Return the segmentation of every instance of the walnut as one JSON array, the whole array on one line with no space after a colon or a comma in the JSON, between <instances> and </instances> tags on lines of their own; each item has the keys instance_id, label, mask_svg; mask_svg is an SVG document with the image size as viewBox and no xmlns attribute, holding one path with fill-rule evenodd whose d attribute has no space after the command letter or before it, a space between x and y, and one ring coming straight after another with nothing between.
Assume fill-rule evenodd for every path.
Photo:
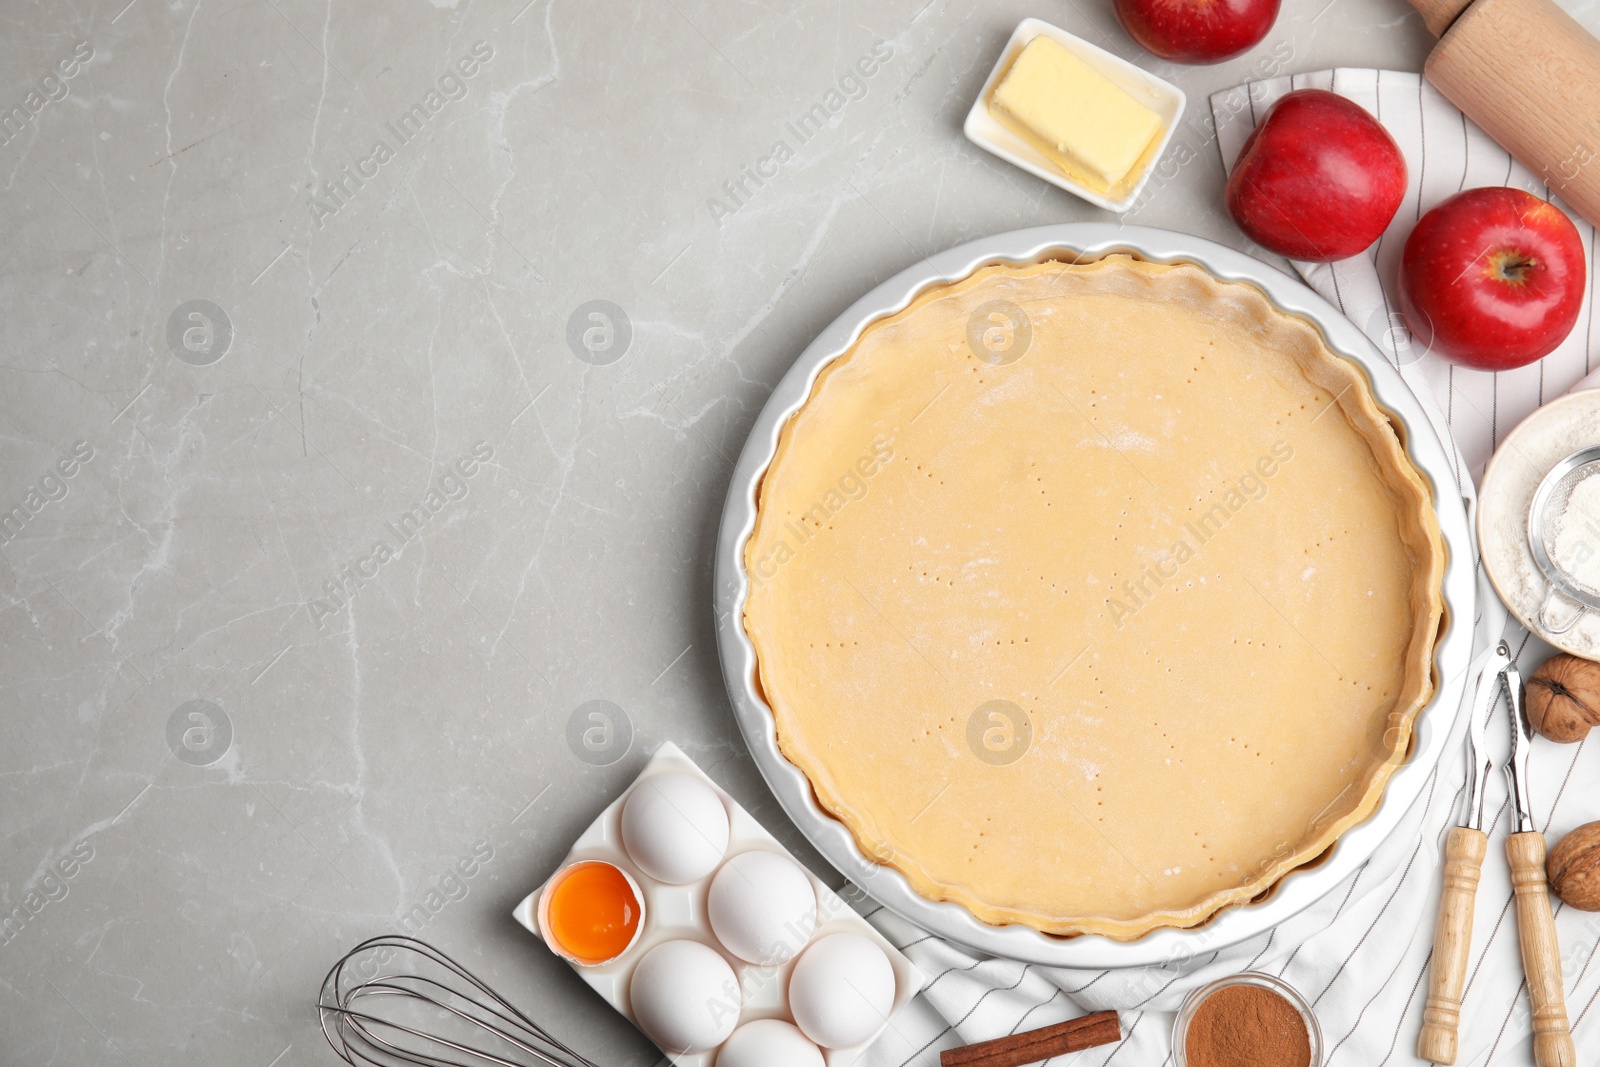
<instances>
[{"instance_id":1,"label":"walnut","mask_svg":"<svg viewBox=\"0 0 1600 1067\"><path fill-rule=\"evenodd\" d=\"M1582 740L1594 725L1600 724L1600 665L1568 654L1558 654L1545 661L1528 680L1526 687L1526 710L1533 728L1543 736L1557 742L1568 743Z\"/></svg>"},{"instance_id":2,"label":"walnut","mask_svg":"<svg viewBox=\"0 0 1600 1067\"><path fill-rule=\"evenodd\" d=\"M1600 911L1600 822L1590 822L1575 829L1562 838L1550 852L1547 861L1547 874L1550 887L1558 897L1573 908L1586 911Z\"/></svg>"}]
</instances>

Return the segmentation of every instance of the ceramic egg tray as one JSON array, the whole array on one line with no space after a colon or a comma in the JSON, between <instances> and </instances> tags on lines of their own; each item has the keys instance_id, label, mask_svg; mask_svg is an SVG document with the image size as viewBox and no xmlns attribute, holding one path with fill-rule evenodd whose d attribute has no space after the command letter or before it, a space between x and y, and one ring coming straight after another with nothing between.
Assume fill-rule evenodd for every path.
<instances>
[{"instance_id":1,"label":"ceramic egg tray","mask_svg":"<svg viewBox=\"0 0 1600 1067\"><path fill-rule=\"evenodd\" d=\"M714 871L698 882L671 886L648 877L631 859L623 846L620 827L623 804L640 781L665 772L688 772L711 786L727 809L730 826L729 846L724 859L756 848L795 858L674 744L663 743L633 784L588 827L557 867L558 871L579 860L602 860L620 867L635 880L643 893L643 929L632 946L617 960L598 966L573 966L580 976L626 1018L638 1025L629 1005L629 981L636 964L650 949L667 940L692 939L713 948L729 962L740 984L743 1003L738 1025L757 1019L776 1018L792 1022L786 991L794 960L777 967L761 967L740 961L720 945L709 925L705 906ZM895 975L895 993L886 1027L925 984L925 975L819 879L807 870L818 903L817 924L812 940L834 933L854 933L869 939L886 954ZM548 881L521 900L512 913L520 924L539 937L538 901ZM858 1047L822 1050L826 1067L848 1067L882 1032L883 1027ZM679 1067L712 1067L718 1048L704 1052L668 1055Z\"/></svg>"}]
</instances>

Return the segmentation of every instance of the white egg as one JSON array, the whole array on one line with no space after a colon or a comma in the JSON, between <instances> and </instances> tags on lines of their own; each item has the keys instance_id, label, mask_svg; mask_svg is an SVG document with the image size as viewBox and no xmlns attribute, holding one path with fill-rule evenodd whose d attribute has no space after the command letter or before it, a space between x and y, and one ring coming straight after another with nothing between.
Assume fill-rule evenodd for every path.
<instances>
[{"instance_id":1,"label":"white egg","mask_svg":"<svg viewBox=\"0 0 1600 1067\"><path fill-rule=\"evenodd\" d=\"M804 1035L823 1048L843 1048L858 1045L873 1037L888 1019L895 993L895 975L887 956L874 942L858 934L839 933L820 938L799 957L789 979L789 1001L794 1020Z\"/></svg>"},{"instance_id":2,"label":"white egg","mask_svg":"<svg viewBox=\"0 0 1600 1067\"><path fill-rule=\"evenodd\" d=\"M641 959L630 980L629 995L633 1014L641 1029L667 1053L684 1053L710 1050L725 1041L736 1027L742 1007L742 997L733 969L719 953L702 943L676 939L657 945Z\"/></svg>"},{"instance_id":3,"label":"white egg","mask_svg":"<svg viewBox=\"0 0 1600 1067\"><path fill-rule=\"evenodd\" d=\"M766 851L748 851L730 858L711 881L707 908L710 925L721 944L741 960L760 965L782 964L795 957L810 940L815 930L817 905L814 888L802 868L789 857Z\"/></svg>"},{"instance_id":4,"label":"white egg","mask_svg":"<svg viewBox=\"0 0 1600 1067\"><path fill-rule=\"evenodd\" d=\"M746 1024L734 1032L717 1056L716 1067L824 1067L824 1058L820 1050L793 1025L778 1019L760 1019Z\"/></svg>"},{"instance_id":5,"label":"white egg","mask_svg":"<svg viewBox=\"0 0 1600 1067\"><path fill-rule=\"evenodd\" d=\"M717 867L727 849L730 831L727 811L717 793L702 780L686 773L671 772L648 777L637 784L624 805L621 822L622 837L628 854L649 877L671 884L686 884L703 878Z\"/></svg>"}]
</instances>

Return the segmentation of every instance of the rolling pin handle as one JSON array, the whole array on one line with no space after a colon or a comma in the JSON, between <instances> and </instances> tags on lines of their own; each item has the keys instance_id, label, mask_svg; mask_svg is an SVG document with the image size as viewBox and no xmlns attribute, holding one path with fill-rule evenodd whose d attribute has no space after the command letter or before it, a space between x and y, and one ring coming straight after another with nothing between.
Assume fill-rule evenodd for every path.
<instances>
[{"instance_id":1,"label":"rolling pin handle","mask_svg":"<svg viewBox=\"0 0 1600 1067\"><path fill-rule=\"evenodd\" d=\"M1471 0L1409 0L1412 6L1419 12L1427 29L1436 37L1441 37L1469 5Z\"/></svg>"}]
</instances>

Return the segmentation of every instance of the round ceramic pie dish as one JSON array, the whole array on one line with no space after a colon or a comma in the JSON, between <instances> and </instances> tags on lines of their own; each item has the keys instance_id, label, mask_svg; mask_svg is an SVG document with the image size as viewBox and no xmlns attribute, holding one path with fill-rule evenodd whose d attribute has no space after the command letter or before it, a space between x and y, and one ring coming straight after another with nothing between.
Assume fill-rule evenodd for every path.
<instances>
[{"instance_id":1,"label":"round ceramic pie dish","mask_svg":"<svg viewBox=\"0 0 1600 1067\"><path fill-rule=\"evenodd\" d=\"M1449 453L1435 436L1417 399L1360 331L1301 283L1247 256L1186 235L1133 227L1074 225L1021 231L976 241L923 261L875 289L822 332L779 384L752 430L734 474L720 532L715 576L719 642L726 681L740 726L755 759L788 814L830 862L897 914L941 936L987 953L1052 965L1102 967L1170 962L1249 938L1307 907L1365 862L1419 794L1452 726L1471 652L1471 632L1455 621L1472 619L1474 592L1470 532L1463 503L1455 491ZM1444 549L1441 589L1446 620L1433 649L1434 696L1417 718L1409 752L1390 778L1369 818L1345 830L1331 849L1278 880L1248 904L1223 909L1198 927L1161 927L1128 941L1092 934L1054 937L1024 923L991 924L961 905L921 896L903 874L870 858L849 828L820 803L805 772L781 754L774 719L758 680L757 650L745 630L745 610L751 591L743 554L756 526L760 486L779 449L783 429L812 395L825 370L854 345L870 325L906 309L925 294L961 281L990 266L1026 267L1051 261L1090 264L1116 254L1153 264L1190 265L1218 281L1247 284L1276 312L1310 326L1330 352L1366 381L1381 421L1386 418L1432 498Z\"/></svg>"}]
</instances>

